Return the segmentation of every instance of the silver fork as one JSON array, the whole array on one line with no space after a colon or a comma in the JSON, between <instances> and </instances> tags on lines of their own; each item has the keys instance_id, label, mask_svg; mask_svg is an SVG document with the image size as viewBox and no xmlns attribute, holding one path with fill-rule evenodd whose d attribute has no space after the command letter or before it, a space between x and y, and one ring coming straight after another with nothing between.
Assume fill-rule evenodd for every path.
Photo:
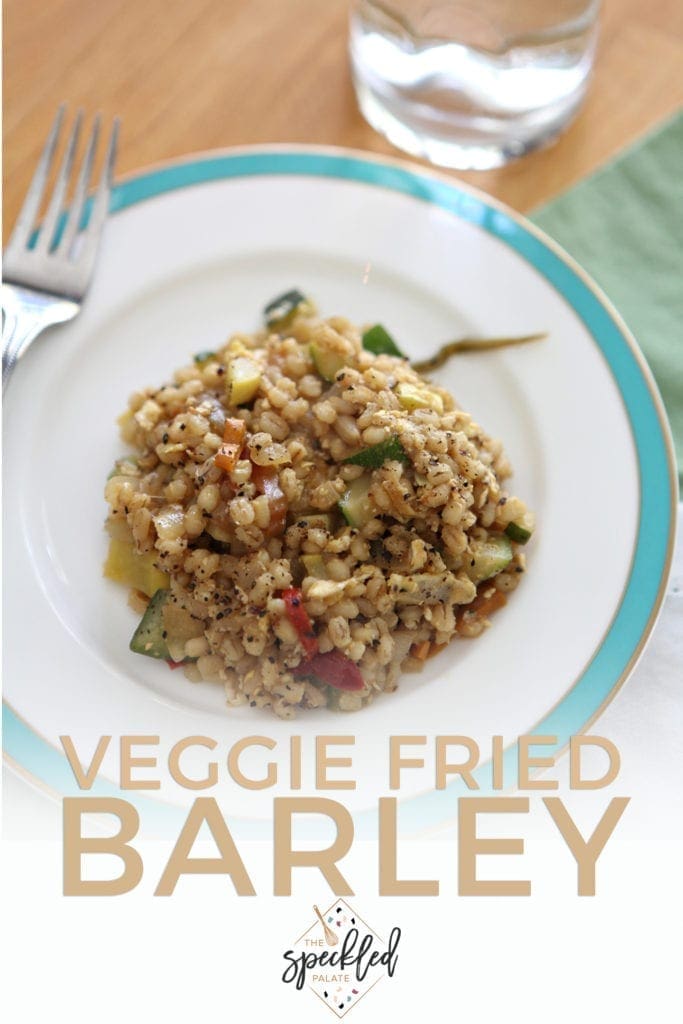
<instances>
[{"instance_id":1,"label":"silver fork","mask_svg":"<svg viewBox=\"0 0 683 1024\"><path fill-rule=\"evenodd\" d=\"M16 364L33 340L49 326L70 320L78 314L91 279L104 223L107 216L116 155L119 121L114 119L104 163L86 228L79 231L90 182L100 129L100 115L96 116L81 165L70 211L66 215L65 200L82 122L82 111L78 112L65 151L46 214L33 247L31 245L35 223L61 131L65 107L62 103L57 113L3 258L2 304L4 313L2 371L3 391Z\"/></svg>"}]
</instances>

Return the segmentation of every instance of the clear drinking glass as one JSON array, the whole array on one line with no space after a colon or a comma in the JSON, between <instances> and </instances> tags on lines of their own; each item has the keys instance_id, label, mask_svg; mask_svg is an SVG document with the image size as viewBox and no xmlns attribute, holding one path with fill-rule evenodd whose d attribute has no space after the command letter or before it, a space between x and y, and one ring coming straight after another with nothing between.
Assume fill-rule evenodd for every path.
<instances>
[{"instance_id":1,"label":"clear drinking glass","mask_svg":"<svg viewBox=\"0 0 683 1024\"><path fill-rule=\"evenodd\" d=\"M498 166L552 140L574 117L585 95L594 58L600 0L473 0L469 2L426 0L357 0L351 13L350 52L355 87L361 111L370 124L399 148L445 167L483 169Z\"/></svg>"}]
</instances>

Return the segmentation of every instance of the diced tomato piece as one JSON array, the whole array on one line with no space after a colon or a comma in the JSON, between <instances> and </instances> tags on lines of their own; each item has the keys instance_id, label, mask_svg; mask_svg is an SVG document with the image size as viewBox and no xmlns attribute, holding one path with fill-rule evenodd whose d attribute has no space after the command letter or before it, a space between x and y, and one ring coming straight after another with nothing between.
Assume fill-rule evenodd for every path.
<instances>
[{"instance_id":1,"label":"diced tomato piece","mask_svg":"<svg viewBox=\"0 0 683 1024\"><path fill-rule=\"evenodd\" d=\"M297 587L292 587L285 590L282 594L288 619L296 630L298 638L306 653L310 657L318 653L318 643L311 620L303 604L303 597L301 589Z\"/></svg>"},{"instance_id":2,"label":"diced tomato piece","mask_svg":"<svg viewBox=\"0 0 683 1024\"><path fill-rule=\"evenodd\" d=\"M297 677L313 676L319 681L334 688L347 691L359 691L365 689L365 685L357 664L337 649L328 652L316 654L312 657L302 662L291 671Z\"/></svg>"}]
</instances>

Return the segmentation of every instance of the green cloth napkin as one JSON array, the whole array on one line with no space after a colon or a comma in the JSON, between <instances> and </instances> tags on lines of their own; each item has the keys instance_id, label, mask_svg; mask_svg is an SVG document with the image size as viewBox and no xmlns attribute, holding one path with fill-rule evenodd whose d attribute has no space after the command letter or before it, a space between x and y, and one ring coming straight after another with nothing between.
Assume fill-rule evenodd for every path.
<instances>
[{"instance_id":1,"label":"green cloth napkin","mask_svg":"<svg viewBox=\"0 0 683 1024\"><path fill-rule=\"evenodd\" d=\"M531 213L529 218L554 238L587 270L614 303L638 341L652 369L668 412L678 457L679 478L683 487L683 113L677 115L615 160L556 199Z\"/></svg>"}]
</instances>

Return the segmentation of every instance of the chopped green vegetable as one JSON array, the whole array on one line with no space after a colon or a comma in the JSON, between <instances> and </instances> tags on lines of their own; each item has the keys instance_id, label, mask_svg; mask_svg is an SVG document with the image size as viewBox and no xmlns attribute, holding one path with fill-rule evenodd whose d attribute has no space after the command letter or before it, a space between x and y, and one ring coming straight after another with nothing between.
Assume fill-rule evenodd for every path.
<instances>
[{"instance_id":1,"label":"chopped green vegetable","mask_svg":"<svg viewBox=\"0 0 683 1024\"><path fill-rule=\"evenodd\" d=\"M226 392L229 405L236 406L243 405L251 401L257 393L261 380L262 374L260 365L253 359L247 356L238 355L229 360L227 371L226 382Z\"/></svg>"},{"instance_id":2,"label":"chopped green vegetable","mask_svg":"<svg viewBox=\"0 0 683 1024\"><path fill-rule=\"evenodd\" d=\"M158 589L153 595L139 624L130 642L130 649L136 653L159 659L171 659L164 634L163 608L170 594L170 589Z\"/></svg>"},{"instance_id":3,"label":"chopped green vegetable","mask_svg":"<svg viewBox=\"0 0 683 1024\"><path fill-rule=\"evenodd\" d=\"M313 303L309 300L297 289L293 289L276 297L264 308L264 318L269 329L280 330L288 325L296 314L313 314L315 310Z\"/></svg>"},{"instance_id":4,"label":"chopped green vegetable","mask_svg":"<svg viewBox=\"0 0 683 1024\"><path fill-rule=\"evenodd\" d=\"M416 606L453 603L456 591L462 586L451 573L445 572L440 574L432 573L413 573L406 576L396 573L391 574L388 581L388 589L394 595L394 599L397 605L416 605ZM476 595L472 586L472 598Z\"/></svg>"},{"instance_id":5,"label":"chopped green vegetable","mask_svg":"<svg viewBox=\"0 0 683 1024\"><path fill-rule=\"evenodd\" d=\"M372 482L370 474L365 474L352 482L338 504L341 512L349 525L356 528L361 528L376 514L369 497L369 490Z\"/></svg>"},{"instance_id":6,"label":"chopped green vegetable","mask_svg":"<svg viewBox=\"0 0 683 1024\"><path fill-rule=\"evenodd\" d=\"M431 358L411 363L413 369L420 373L428 373L444 365L450 357L459 353L489 351L518 345L543 339L548 336L545 332L521 336L480 339L472 338L465 338L445 344Z\"/></svg>"},{"instance_id":7,"label":"chopped green vegetable","mask_svg":"<svg viewBox=\"0 0 683 1024\"><path fill-rule=\"evenodd\" d=\"M306 554L301 556L301 560L305 568L307 576L313 577L319 579L328 579L328 575L324 559L321 554Z\"/></svg>"},{"instance_id":8,"label":"chopped green vegetable","mask_svg":"<svg viewBox=\"0 0 683 1024\"><path fill-rule=\"evenodd\" d=\"M506 568L512 559L513 553L510 541L505 535L491 535L484 541L471 543L470 549L469 560L465 562L464 569L471 580L476 583L484 581L494 576ZM466 552L465 559L469 558Z\"/></svg>"},{"instance_id":9,"label":"chopped green vegetable","mask_svg":"<svg viewBox=\"0 0 683 1024\"><path fill-rule=\"evenodd\" d=\"M344 459L344 463L362 466L373 469L377 468L387 461L394 460L409 463L409 459L397 435L392 435L389 439L362 450Z\"/></svg>"},{"instance_id":10,"label":"chopped green vegetable","mask_svg":"<svg viewBox=\"0 0 683 1024\"><path fill-rule=\"evenodd\" d=\"M344 691L325 684L320 680L315 680L327 696L327 709L336 712L341 712L340 699Z\"/></svg>"},{"instance_id":11,"label":"chopped green vegetable","mask_svg":"<svg viewBox=\"0 0 683 1024\"><path fill-rule=\"evenodd\" d=\"M201 367L202 367L212 360L217 358L217 353L207 350L195 354L193 357L194 363Z\"/></svg>"},{"instance_id":12,"label":"chopped green vegetable","mask_svg":"<svg viewBox=\"0 0 683 1024\"><path fill-rule=\"evenodd\" d=\"M427 388L401 381L395 388L395 393L402 408L410 411L421 408L430 408L440 414L444 412L443 401L440 395Z\"/></svg>"},{"instance_id":13,"label":"chopped green vegetable","mask_svg":"<svg viewBox=\"0 0 683 1024\"><path fill-rule=\"evenodd\" d=\"M532 531L519 523L510 522L507 526L504 532L514 542L522 544L526 544L532 535Z\"/></svg>"},{"instance_id":14,"label":"chopped green vegetable","mask_svg":"<svg viewBox=\"0 0 683 1024\"><path fill-rule=\"evenodd\" d=\"M364 348L376 355L382 354L386 354L402 358L406 358L391 336L381 324L377 324L364 332L362 336L362 343Z\"/></svg>"},{"instance_id":15,"label":"chopped green vegetable","mask_svg":"<svg viewBox=\"0 0 683 1024\"><path fill-rule=\"evenodd\" d=\"M154 550L138 554L132 539L123 539L112 537L109 544L108 553L103 572L106 578L119 582L142 592L150 598L158 590L169 586L169 576L157 568L155 564L159 554Z\"/></svg>"},{"instance_id":16,"label":"chopped green vegetable","mask_svg":"<svg viewBox=\"0 0 683 1024\"><path fill-rule=\"evenodd\" d=\"M310 354L316 370L323 379L330 383L334 382L337 372L344 367L346 361L343 355L333 350L323 348L313 341L309 348Z\"/></svg>"}]
</instances>

